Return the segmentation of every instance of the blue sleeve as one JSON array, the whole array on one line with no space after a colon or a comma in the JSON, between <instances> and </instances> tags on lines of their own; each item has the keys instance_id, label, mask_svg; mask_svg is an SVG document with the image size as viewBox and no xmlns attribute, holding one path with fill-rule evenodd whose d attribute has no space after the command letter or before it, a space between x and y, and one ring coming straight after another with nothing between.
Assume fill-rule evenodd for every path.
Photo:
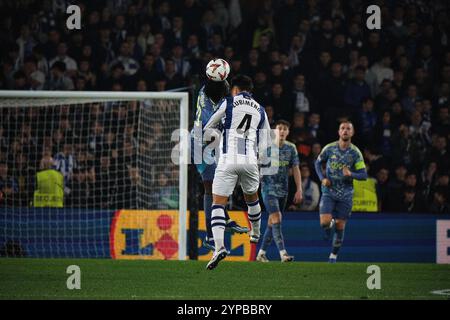
<instances>
[{"instance_id":1,"label":"blue sleeve","mask_svg":"<svg viewBox=\"0 0 450 320\"><path fill-rule=\"evenodd\" d=\"M324 175L323 177L321 162L318 160L317 159L314 163L316 173L320 180L321 182L324 178Z\"/></svg>"},{"instance_id":2,"label":"blue sleeve","mask_svg":"<svg viewBox=\"0 0 450 320\"><path fill-rule=\"evenodd\" d=\"M290 167L297 166L298 166L300 162L299 160L299 156L296 148L294 144L292 147L291 159L290 163Z\"/></svg>"},{"instance_id":3,"label":"blue sleeve","mask_svg":"<svg viewBox=\"0 0 450 320\"><path fill-rule=\"evenodd\" d=\"M353 171L351 177L357 180L366 180L368 177L367 173L365 169L365 168L361 169L360 169L354 172Z\"/></svg>"}]
</instances>

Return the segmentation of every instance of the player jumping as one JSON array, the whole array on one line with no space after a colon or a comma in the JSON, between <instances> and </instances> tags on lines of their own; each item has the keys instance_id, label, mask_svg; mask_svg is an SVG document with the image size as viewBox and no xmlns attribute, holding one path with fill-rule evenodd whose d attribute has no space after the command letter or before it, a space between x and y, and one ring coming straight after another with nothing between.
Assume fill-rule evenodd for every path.
<instances>
[{"instance_id":1,"label":"player jumping","mask_svg":"<svg viewBox=\"0 0 450 320\"><path fill-rule=\"evenodd\" d=\"M296 205L302 201L302 189L301 176L299 166L299 159L296 147L293 143L286 141L289 131L290 123L280 119L276 124L276 144L271 147L271 149L278 147L278 155L279 159L278 164L271 163L278 166L278 170L276 174L262 176L261 191L263 200L266 210L269 214L268 223L263 238L262 245L258 253L256 260L262 262L268 262L266 255L266 251L274 238L282 262L288 262L293 261L293 256L289 256L285 248L281 225L282 212L286 205L288 189L289 170L291 167L297 189L293 200Z\"/></svg>"},{"instance_id":2,"label":"player jumping","mask_svg":"<svg viewBox=\"0 0 450 320\"><path fill-rule=\"evenodd\" d=\"M212 184L216 168L216 165L213 154L209 153L205 154L210 159L202 159L204 149L204 145L202 137L203 128L213 114L217 109L219 101L229 94L229 85L227 80L219 81L207 80L206 84L200 89L197 100L196 116L192 133L193 158L195 163L202 162L196 165L197 169L202 179L204 187L204 193L203 200L206 224L207 234L203 242L203 246L214 251L214 242L211 227L212 193ZM228 230L239 233L246 233L250 230L248 228L239 226L235 221L231 220L227 212L225 210L225 216ZM195 145L199 146L196 149Z\"/></svg>"},{"instance_id":3,"label":"player jumping","mask_svg":"<svg viewBox=\"0 0 450 320\"><path fill-rule=\"evenodd\" d=\"M261 210L258 197L259 180L258 153L258 142L261 137L260 130L264 130L263 136L271 129L265 110L250 96L253 86L251 78L244 76L238 76L233 79L231 93L233 97L228 97L221 103L219 108L205 126L205 130L213 128L224 119L224 129L220 139L222 148L213 183L212 232L214 237L215 249L213 256L207 265L207 269L214 269L220 261L227 256L227 251L224 245L225 213L225 206L238 181L244 193L244 197L248 207L248 217L251 223L250 239L251 243L258 243L260 235L260 226Z\"/></svg>"},{"instance_id":4,"label":"player jumping","mask_svg":"<svg viewBox=\"0 0 450 320\"><path fill-rule=\"evenodd\" d=\"M337 259L337 255L343 242L346 222L351 213L353 198L353 179L362 180L367 180L367 174L363 157L359 149L351 143L351 139L354 134L353 124L349 121L343 121L338 128L339 140L325 146L315 162L315 170L322 184L322 194L319 206L320 219L320 223L325 233L325 239L329 239L334 226L335 231L333 239L332 251L329 257L329 263L335 263ZM322 164L326 162L326 172L324 177L322 171Z\"/></svg>"}]
</instances>

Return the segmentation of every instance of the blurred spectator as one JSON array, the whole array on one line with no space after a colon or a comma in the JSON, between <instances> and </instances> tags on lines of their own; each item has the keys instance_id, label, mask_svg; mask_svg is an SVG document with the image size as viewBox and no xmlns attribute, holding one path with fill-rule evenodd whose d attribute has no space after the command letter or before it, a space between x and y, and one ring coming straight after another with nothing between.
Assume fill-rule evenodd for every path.
<instances>
[{"instance_id":1,"label":"blurred spectator","mask_svg":"<svg viewBox=\"0 0 450 320\"><path fill-rule=\"evenodd\" d=\"M266 109L270 123L284 117L292 123L291 139L295 142L303 161L311 164L323 145L336 138L335 128L337 119L351 119L356 125L355 144L363 150L372 175L384 174L383 168L392 174L387 182L389 192L381 204L384 211L391 208L395 200L390 191L397 188L396 199L402 198L407 178L397 163L404 163L409 171L417 172L415 199L426 198L427 210L434 199L437 206L442 206L441 198L435 195L440 187L448 187L450 122L448 107L450 94L450 52L445 18L450 5L444 1L438 6L380 3L385 27L380 31L364 32L357 3L335 0L328 4L320 1L263 1L257 6L240 4L236 1L119 1L106 1L104 7L92 4L83 6L84 28L68 34L64 24L64 2L30 0L20 4L22 18L11 19L9 2L0 2L0 11L6 14L1 26L0 39L4 45L0 50L0 88L5 89L38 90L115 90L162 91L192 86L195 92L205 79L204 68L210 59L219 57L229 61L231 68L230 78L239 73L250 74L256 86L253 95ZM83 175L91 193L104 177L109 180L120 195L120 178L130 183L129 161L136 161L135 152L155 153L166 139L158 126L165 126L164 120L158 118L155 127L155 137L143 140L137 136L137 121L141 106L129 104L119 105L110 102L89 104L69 108L65 106L23 109L16 107L1 110L0 162L8 162L8 174L19 183L20 204L26 204L30 198L23 186L41 158L64 153L64 143L73 144L73 155L80 163L75 165L77 183L82 183ZM107 152L110 165L103 176L98 170L103 152ZM152 171L150 183L141 171L133 177L140 176L146 184L153 184L156 173L153 162L146 170ZM104 207L122 205L125 199L114 196ZM43 130L35 130L35 123L43 123ZM97 199L91 196L93 206Z\"/></svg>"},{"instance_id":2,"label":"blurred spectator","mask_svg":"<svg viewBox=\"0 0 450 320\"><path fill-rule=\"evenodd\" d=\"M306 94L305 82L305 78L303 74L299 74L294 77L293 96L295 110L299 112L309 112L311 111L310 98L309 99L307 92Z\"/></svg>"},{"instance_id":3,"label":"blurred spectator","mask_svg":"<svg viewBox=\"0 0 450 320\"><path fill-rule=\"evenodd\" d=\"M362 109L359 115L359 128L358 132L361 137L357 137L362 140L365 145L369 144L374 138L374 133L375 127L377 123L377 116L374 110L374 101L370 98L365 98L362 103Z\"/></svg>"},{"instance_id":4,"label":"blurred spectator","mask_svg":"<svg viewBox=\"0 0 450 320\"><path fill-rule=\"evenodd\" d=\"M388 203L387 203L389 195L389 188L388 184L389 176L389 170L386 168L380 168L376 174L377 185L378 209L380 211L389 211Z\"/></svg>"},{"instance_id":5,"label":"blurred spectator","mask_svg":"<svg viewBox=\"0 0 450 320\"><path fill-rule=\"evenodd\" d=\"M303 191L303 200L300 205L296 205L292 204L289 208L290 211L312 211L316 210L319 202L320 197L320 193L318 185L310 179L311 173L310 169L307 164L303 163L301 166L302 185Z\"/></svg>"},{"instance_id":6,"label":"blurred spectator","mask_svg":"<svg viewBox=\"0 0 450 320\"><path fill-rule=\"evenodd\" d=\"M392 151L392 142L391 137L394 131L394 128L391 123L391 113L388 111L384 111L380 120L376 124L374 130L374 144L379 147L382 155L386 157L390 158Z\"/></svg>"},{"instance_id":7,"label":"blurred spectator","mask_svg":"<svg viewBox=\"0 0 450 320\"><path fill-rule=\"evenodd\" d=\"M69 187L72 180L73 173L76 163L76 161L73 155L72 145L67 142L64 142L61 151L56 154L54 158L54 163L55 169L63 175L64 179L65 193L67 194L70 192Z\"/></svg>"},{"instance_id":8,"label":"blurred spectator","mask_svg":"<svg viewBox=\"0 0 450 320\"><path fill-rule=\"evenodd\" d=\"M311 113L308 118L307 131L312 139L316 140L324 144L325 134L322 129L320 124L321 123L321 119L320 114L316 113Z\"/></svg>"},{"instance_id":9,"label":"blurred spectator","mask_svg":"<svg viewBox=\"0 0 450 320\"><path fill-rule=\"evenodd\" d=\"M46 85L46 89L51 90L74 90L74 84L71 78L65 75L66 67L64 62L60 61L55 61L52 65L50 71L50 77Z\"/></svg>"},{"instance_id":10,"label":"blurred spectator","mask_svg":"<svg viewBox=\"0 0 450 320\"><path fill-rule=\"evenodd\" d=\"M161 172L158 176L156 189L154 194L152 194L152 206L158 209L174 209L178 208L178 195L177 188L169 185L169 179L167 175Z\"/></svg>"},{"instance_id":11,"label":"blurred spectator","mask_svg":"<svg viewBox=\"0 0 450 320\"><path fill-rule=\"evenodd\" d=\"M398 201L402 196L402 191L404 187L407 170L406 166L403 164L398 164L395 168L395 176L389 180L388 187L388 196L386 204L386 207L389 211L394 210Z\"/></svg>"},{"instance_id":12,"label":"blurred spectator","mask_svg":"<svg viewBox=\"0 0 450 320\"><path fill-rule=\"evenodd\" d=\"M376 77L378 86L379 84L380 86L382 82L387 79L388 80L393 80L393 71L390 66L391 66L391 59L389 55L383 55L381 59L370 68L371 72L373 72Z\"/></svg>"},{"instance_id":13,"label":"blurred spectator","mask_svg":"<svg viewBox=\"0 0 450 320\"><path fill-rule=\"evenodd\" d=\"M0 207L10 207L13 205L15 197L17 197L19 189L17 180L9 174L8 164L0 161Z\"/></svg>"},{"instance_id":14,"label":"blurred spectator","mask_svg":"<svg viewBox=\"0 0 450 320\"><path fill-rule=\"evenodd\" d=\"M64 198L65 193L64 188L64 178L61 173L54 169L54 161L52 157L48 155L44 155L41 160L39 166L39 170L36 175L36 187L34 193L33 207L56 207L60 208L64 206Z\"/></svg>"},{"instance_id":15,"label":"blurred spectator","mask_svg":"<svg viewBox=\"0 0 450 320\"><path fill-rule=\"evenodd\" d=\"M370 97L371 93L370 94L370 89L368 85L364 80L365 76L365 69L359 65L355 70L355 75L354 79L349 82L346 87L344 101L350 112L359 111L362 101L366 98Z\"/></svg>"},{"instance_id":16,"label":"blurred spectator","mask_svg":"<svg viewBox=\"0 0 450 320\"><path fill-rule=\"evenodd\" d=\"M431 150L428 157L429 161L431 161L436 162L439 170L442 171L448 172L450 164L450 156L448 152L447 145L447 140L445 136L438 136L433 145L432 146Z\"/></svg>"},{"instance_id":17,"label":"blurred spectator","mask_svg":"<svg viewBox=\"0 0 450 320\"><path fill-rule=\"evenodd\" d=\"M77 63L74 59L67 55L67 52L68 48L66 43L62 42L58 44L56 57L49 61L50 68L52 68L54 64L58 61L64 63L65 67L65 74L69 77L71 77L75 75L78 68Z\"/></svg>"},{"instance_id":18,"label":"blurred spectator","mask_svg":"<svg viewBox=\"0 0 450 320\"><path fill-rule=\"evenodd\" d=\"M121 43L120 48L119 54L117 58L111 62L110 66L114 66L120 63L123 67L124 75L127 76L131 76L135 74L138 70L139 68L139 64L132 56L132 49L129 42L125 41Z\"/></svg>"},{"instance_id":19,"label":"blurred spectator","mask_svg":"<svg viewBox=\"0 0 450 320\"><path fill-rule=\"evenodd\" d=\"M422 203L420 199L417 199L417 193L415 189L411 187L405 189L402 193L401 200L396 202L395 209L396 212L409 213L418 213L423 212L423 201Z\"/></svg>"},{"instance_id":20,"label":"blurred spectator","mask_svg":"<svg viewBox=\"0 0 450 320\"><path fill-rule=\"evenodd\" d=\"M444 189L437 189L434 194L432 204L431 202L430 211L431 213L440 214L446 214L450 213L450 206L448 202L448 193L449 192Z\"/></svg>"}]
</instances>

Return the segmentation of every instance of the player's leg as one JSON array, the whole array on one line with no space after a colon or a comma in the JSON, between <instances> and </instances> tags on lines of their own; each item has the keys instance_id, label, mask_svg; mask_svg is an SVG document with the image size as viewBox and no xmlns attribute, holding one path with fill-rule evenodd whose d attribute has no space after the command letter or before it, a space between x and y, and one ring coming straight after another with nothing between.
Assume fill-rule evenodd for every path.
<instances>
[{"instance_id":1,"label":"player's leg","mask_svg":"<svg viewBox=\"0 0 450 320\"><path fill-rule=\"evenodd\" d=\"M259 169L257 164L248 164L238 168L237 171L239 175L239 179L241 187L243 191L245 200L247 204L248 210L248 217L251 224L252 228L250 232L250 242L255 243L259 242L260 234L261 212L261 208L259 202L258 192L259 184Z\"/></svg>"},{"instance_id":2,"label":"player's leg","mask_svg":"<svg viewBox=\"0 0 450 320\"><path fill-rule=\"evenodd\" d=\"M205 222L207 234L203 242L203 246L208 249L214 250L214 243L212 231L211 226L211 218L213 198L212 193L212 185L216 168L216 164L207 164L203 161L201 164L197 165L197 169L201 176L203 183L204 189L203 200L203 204L205 216Z\"/></svg>"},{"instance_id":3,"label":"player's leg","mask_svg":"<svg viewBox=\"0 0 450 320\"><path fill-rule=\"evenodd\" d=\"M207 234L205 238L202 243L204 247L210 250L214 250L214 243L212 231L211 226L211 218L213 199L212 190L212 186L215 173L216 169L216 164L206 165L208 164L202 164L203 166L198 167L199 173L201 170L201 176L203 181L204 189L203 203L204 207L205 217L205 221ZM231 220L226 209L225 208L226 229L232 230L234 232L241 233L245 233L249 231L248 228L238 225L235 221Z\"/></svg>"},{"instance_id":4,"label":"player's leg","mask_svg":"<svg viewBox=\"0 0 450 320\"><path fill-rule=\"evenodd\" d=\"M228 253L224 245L224 235L226 223L225 214L225 207L228 201L228 197L226 196L213 195L213 200L211 220L211 227L213 235L214 240L215 248L213 255L211 259L207 265L207 269L211 270L215 268L221 260L222 260L226 257Z\"/></svg>"},{"instance_id":5,"label":"player's leg","mask_svg":"<svg viewBox=\"0 0 450 320\"><path fill-rule=\"evenodd\" d=\"M348 218L351 214L352 202L351 200L345 200L343 201L338 201L336 205L336 219L335 230L333 238L332 248L332 252L330 253L329 260L330 263L336 263L338 253L343 243L345 230L346 222Z\"/></svg>"},{"instance_id":6,"label":"player's leg","mask_svg":"<svg viewBox=\"0 0 450 320\"><path fill-rule=\"evenodd\" d=\"M244 190L244 197L247 204L248 210L247 209L248 214L248 218L251 224L252 228L250 232L250 242L254 243L258 243L260 236L261 211L261 208L259 202L259 198L257 192L251 193L246 193Z\"/></svg>"},{"instance_id":7,"label":"player's leg","mask_svg":"<svg viewBox=\"0 0 450 320\"><path fill-rule=\"evenodd\" d=\"M282 210L284 210L286 202L286 197L282 197L280 198L275 198L277 206L276 208L276 212L271 213L271 217L273 237L275 241L277 247L279 251L281 262L289 262L294 260L293 256L289 256L285 248L284 239L282 231Z\"/></svg>"},{"instance_id":8,"label":"player's leg","mask_svg":"<svg viewBox=\"0 0 450 320\"><path fill-rule=\"evenodd\" d=\"M272 241L273 240L272 227L271 213L272 211L277 209L271 208L272 201L269 200L270 196L263 193L262 198L266 211L269 215L267 224L262 240L262 244L259 250L257 255L256 260L260 262L267 262L269 261L266 255L266 252Z\"/></svg>"},{"instance_id":9,"label":"player's leg","mask_svg":"<svg viewBox=\"0 0 450 320\"><path fill-rule=\"evenodd\" d=\"M214 241L211 226L211 219L213 199L212 190L212 181L205 181L203 182L204 188L203 203L204 207L205 217L205 222L207 234L203 242L203 246L211 250L214 250Z\"/></svg>"},{"instance_id":10,"label":"player's leg","mask_svg":"<svg viewBox=\"0 0 450 320\"><path fill-rule=\"evenodd\" d=\"M329 240L331 236L332 231L335 224L335 220L333 218L332 213L334 210L335 206L335 202L333 198L329 195L327 194L322 194L321 199L319 205L320 220L320 224L324 232L324 236L323 236L325 240Z\"/></svg>"},{"instance_id":11,"label":"player's leg","mask_svg":"<svg viewBox=\"0 0 450 320\"><path fill-rule=\"evenodd\" d=\"M226 224L225 211L225 207L228 201L228 197L232 194L237 181L237 175L232 171L226 169L228 169L226 165L217 167L213 184L213 201L211 217L211 227L215 245L215 248L213 256L207 265L207 269L214 269L220 261L227 256L227 251L224 244L224 235Z\"/></svg>"}]
</instances>

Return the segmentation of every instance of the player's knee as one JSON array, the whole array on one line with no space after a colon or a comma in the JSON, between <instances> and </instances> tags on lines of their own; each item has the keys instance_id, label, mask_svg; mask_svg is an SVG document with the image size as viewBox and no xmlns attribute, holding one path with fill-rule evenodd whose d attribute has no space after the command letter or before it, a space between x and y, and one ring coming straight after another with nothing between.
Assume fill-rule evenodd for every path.
<instances>
[{"instance_id":1,"label":"player's knee","mask_svg":"<svg viewBox=\"0 0 450 320\"><path fill-rule=\"evenodd\" d=\"M248 203L251 203L256 201L260 199L258 199L258 194L256 193L252 193L254 194L244 194L245 201Z\"/></svg>"},{"instance_id":2,"label":"player's knee","mask_svg":"<svg viewBox=\"0 0 450 320\"><path fill-rule=\"evenodd\" d=\"M346 221L344 220L337 220L336 223L336 229L339 230L343 230L345 229Z\"/></svg>"},{"instance_id":3,"label":"player's knee","mask_svg":"<svg viewBox=\"0 0 450 320\"><path fill-rule=\"evenodd\" d=\"M228 197L216 195L214 193L213 198L213 205L217 205L226 206L226 205L228 201Z\"/></svg>"},{"instance_id":4,"label":"player's knee","mask_svg":"<svg viewBox=\"0 0 450 320\"><path fill-rule=\"evenodd\" d=\"M272 224L276 224L281 222L281 213L279 212L274 212L276 213L271 213L270 215L270 219L272 222Z\"/></svg>"},{"instance_id":5,"label":"player's knee","mask_svg":"<svg viewBox=\"0 0 450 320\"><path fill-rule=\"evenodd\" d=\"M322 228L326 228L330 227L330 224L332 219L327 217L327 218L322 217L320 220L320 224Z\"/></svg>"},{"instance_id":6,"label":"player's knee","mask_svg":"<svg viewBox=\"0 0 450 320\"><path fill-rule=\"evenodd\" d=\"M321 220L320 223L321 227L324 228L330 228L331 220L331 219L327 220Z\"/></svg>"}]
</instances>

